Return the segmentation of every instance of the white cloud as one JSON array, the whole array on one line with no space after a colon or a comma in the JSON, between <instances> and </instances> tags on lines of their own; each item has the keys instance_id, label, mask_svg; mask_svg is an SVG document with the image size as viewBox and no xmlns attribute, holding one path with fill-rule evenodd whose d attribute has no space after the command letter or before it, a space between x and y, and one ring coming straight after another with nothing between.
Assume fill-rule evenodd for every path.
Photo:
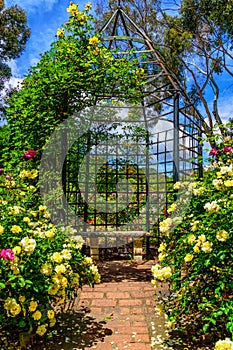
<instances>
[{"instance_id":1,"label":"white cloud","mask_svg":"<svg viewBox=\"0 0 233 350\"><path fill-rule=\"evenodd\" d=\"M17 78L14 77L10 78L10 79L8 83L6 83L6 88L10 87L15 88L20 88L21 86L21 84L23 80L22 78Z\"/></svg>"},{"instance_id":2,"label":"white cloud","mask_svg":"<svg viewBox=\"0 0 233 350\"><path fill-rule=\"evenodd\" d=\"M19 77L20 73L19 74L19 69L17 65L16 60L12 60L7 63L8 65L11 69L12 76L17 77Z\"/></svg>"},{"instance_id":3,"label":"white cloud","mask_svg":"<svg viewBox=\"0 0 233 350\"><path fill-rule=\"evenodd\" d=\"M225 122L226 122L230 119L228 118L233 118L233 95L229 95L222 97L219 101L218 105L219 109L219 113L224 123Z\"/></svg>"}]
</instances>

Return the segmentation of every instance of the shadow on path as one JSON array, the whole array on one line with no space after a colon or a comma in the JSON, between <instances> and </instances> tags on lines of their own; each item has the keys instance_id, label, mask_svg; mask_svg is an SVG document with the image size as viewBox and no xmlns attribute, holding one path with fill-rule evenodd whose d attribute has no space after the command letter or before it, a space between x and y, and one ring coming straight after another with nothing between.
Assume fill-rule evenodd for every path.
<instances>
[{"instance_id":1,"label":"shadow on path","mask_svg":"<svg viewBox=\"0 0 233 350\"><path fill-rule=\"evenodd\" d=\"M146 282L151 281L152 277L151 273L151 269L152 263L149 264L141 262L140 265L134 262L128 261L115 261L109 262L98 262L97 264L99 271L101 275L101 282L105 283L108 282Z\"/></svg>"},{"instance_id":2,"label":"shadow on path","mask_svg":"<svg viewBox=\"0 0 233 350\"><path fill-rule=\"evenodd\" d=\"M88 314L91 311L85 307L75 311L69 310L66 312L58 315L56 325L47 332L44 338L37 336L31 345L26 339L20 347L19 335L12 329L8 329L4 331L1 331L0 340L0 349L9 350L23 349L44 350L66 350L90 348L97 343L104 341L105 336L113 334L109 328L104 328L105 322L98 322Z\"/></svg>"}]
</instances>

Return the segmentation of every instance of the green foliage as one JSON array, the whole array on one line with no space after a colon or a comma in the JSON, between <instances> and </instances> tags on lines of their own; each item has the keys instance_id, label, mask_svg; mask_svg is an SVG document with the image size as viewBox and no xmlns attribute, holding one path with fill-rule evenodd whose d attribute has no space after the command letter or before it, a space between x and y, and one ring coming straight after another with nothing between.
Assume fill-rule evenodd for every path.
<instances>
[{"instance_id":1,"label":"green foliage","mask_svg":"<svg viewBox=\"0 0 233 350\"><path fill-rule=\"evenodd\" d=\"M25 12L17 5L6 8L3 0L1 0L0 3L0 91L2 91L6 82L10 79L11 75L11 70L7 63L11 59L13 59L19 56L25 48L26 42L29 37L30 31L27 26L27 20ZM11 93L8 90L7 94L0 95L0 116L5 114L5 109L7 96Z\"/></svg>"},{"instance_id":2,"label":"green foliage","mask_svg":"<svg viewBox=\"0 0 233 350\"><path fill-rule=\"evenodd\" d=\"M35 148L41 151L52 132L62 121L76 112L107 98L116 97L133 102L140 100L143 81L137 68L135 60L129 60L117 56L106 48L97 36L93 34L93 19L86 10L81 12L77 7L76 12L72 12L68 22L57 31L57 40L51 44L51 49L42 56L40 61L24 79L22 88L9 101L10 106L7 112L9 129L8 145L14 144L20 151L26 148Z\"/></svg>"},{"instance_id":3,"label":"green foliage","mask_svg":"<svg viewBox=\"0 0 233 350\"><path fill-rule=\"evenodd\" d=\"M4 61L18 57L25 48L26 42L30 34L30 32L27 26L27 20L25 12L21 8L16 5L9 8L4 8L4 1L1 0L0 7L0 60Z\"/></svg>"},{"instance_id":4,"label":"green foliage","mask_svg":"<svg viewBox=\"0 0 233 350\"><path fill-rule=\"evenodd\" d=\"M217 145L210 153L213 159L205 171L203 179L195 182L177 183L174 186L180 196L177 202L174 202L168 210L168 217L160 223L160 229L162 236L162 242L159 248L159 260L164 269L170 269L169 279L171 288L171 292L168 298L158 298L158 302L168 316L170 325L183 328L190 327L196 335L209 332L213 335L213 339L217 339L221 336L233 335L232 311L233 271L232 239L233 235L232 227L233 219L232 211L233 191L233 179L232 140L228 138L223 141L217 141ZM187 211L184 214L180 211L183 193L192 195ZM182 222L177 226L177 217L183 217ZM153 284L157 285L158 277L154 274L155 280Z\"/></svg>"},{"instance_id":5,"label":"green foliage","mask_svg":"<svg viewBox=\"0 0 233 350\"><path fill-rule=\"evenodd\" d=\"M193 32L197 31L200 24L203 23L207 23L212 26L212 30L219 28L220 30L228 35L230 40L232 40L233 28L232 20L233 18L233 5L231 1L219 0L183 0L181 9L182 19L185 27L190 29Z\"/></svg>"}]
</instances>

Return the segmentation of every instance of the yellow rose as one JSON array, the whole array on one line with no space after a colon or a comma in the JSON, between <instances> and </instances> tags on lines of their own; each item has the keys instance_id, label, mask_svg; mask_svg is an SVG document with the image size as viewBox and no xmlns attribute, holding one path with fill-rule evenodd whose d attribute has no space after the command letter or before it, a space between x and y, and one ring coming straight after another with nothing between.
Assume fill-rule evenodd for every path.
<instances>
[{"instance_id":1,"label":"yellow rose","mask_svg":"<svg viewBox=\"0 0 233 350\"><path fill-rule=\"evenodd\" d=\"M167 244L165 243L161 243L158 249L158 252L162 252L162 251L166 250Z\"/></svg>"},{"instance_id":2,"label":"yellow rose","mask_svg":"<svg viewBox=\"0 0 233 350\"><path fill-rule=\"evenodd\" d=\"M36 309L38 305L39 304L35 301L31 301L29 307L29 311L34 312Z\"/></svg>"},{"instance_id":3,"label":"yellow rose","mask_svg":"<svg viewBox=\"0 0 233 350\"><path fill-rule=\"evenodd\" d=\"M11 232L14 233L18 233L22 232L22 231L21 227L17 225L13 225L11 229Z\"/></svg>"},{"instance_id":4,"label":"yellow rose","mask_svg":"<svg viewBox=\"0 0 233 350\"><path fill-rule=\"evenodd\" d=\"M64 38L65 34L65 33L64 29L60 29L60 27L57 31L56 36L57 34L57 38L58 37Z\"/></svg>"},{"instance_id":5,"label":"yellow rose","mask_svg":"<svg viewBox=\"0 0 233 350\"><path fill-rule=\"evenodd\" d=\"M177 205L175 204L177 203L175 203L171 204L171 205L168 209L167 211L169 214L176 210Z\"/></svg>"},{"instance_id":6,"label":"yellow rose","mask_svg":"<svg viewBox=\"0 0 233 350\"><path fill-rule=\"evenodd\" d=\"M57 263L61 263L63 259L63 256L60 254L62 253L56 252L52 254L51 259L52 261Z\"/></svg>"},{"instance_id":7,"label":"yellow rose","mask_svg":"<svg viewBox=\"0 0 233 350\"><path fill-rule=\"evenodd\" d=\"M196 244L193 249L195 253L199 253L200 251L200 244Z\"/></svg>"},{"instance_id":8,"label":"yellow rose","mask_svg":"<svg viewBox=\"0 0 233 350\"><path fill-rule=\"evenodd\" d=\"M89 44L94 46L98 44L99 42L99 41L98 37L94 36L91 38L89 38Z\"/></svg>"},{"instance_id":9,"label":"yellow rose","mask_svg":"<svg viewBox=\"0 0 233 350\"><path fill-rule=\"evenodd\" d=\"M39 211L43 211L46 210L46 206L42 205L40 205L38 209Z\"/></svg>"},{"instance_id":10,"label":"yellow rose","mask_svg":"<svg viewBox=\"0 0 233 350\"><path fill-rule=\"evenodd\" d=\"M50 327L53 327L56 323L56 318L52 318L50 321Z\"/></svg>"},{"instance_id":11,"label":"yellow rose","mask_svg":"<svg viewBox=\"0 0 233 350\"><path fill-rule=\"evenodd\" d=\"M49 288L48 294L53 295L57 294L58 290L59 290L59 286L58 286L54 284L50 289Z\"/></svg>"},{"instance_id":12,"label":"yellow rose","mask_svg":"<svg viewBox=\"0 0 233 350\"><path fill-rule=\"evenodd\" d=\"M43 264L40 270L41 273L47 276L51 275L52 271L52 265L50 264Z\"/></svg>"},{"instance_id":13,"label":"yellow rose","mask_svg":"<svg viewBox=\"0 0 233 350\"><path fill-rule=\"evenodd\" d=\"M38 309L36 312L32 314L32 318L35 320L40 320L42 315L40 311Z\"/></svg>"},{"instance_id":14,"label":"yellow rose","mask_svg":"<svg viewBox=\"0 0 233 350\"><path fill-rule=\"evenodd\" d=\"M78 5L71 3L70 2L70 6L67 8L67 12L74 16L75 16L76 12L77 14L78 9Z\"/></svg>"},{"instance_id":15,"label":"yellow rose","mask_svg":"<svg viewBox=\"0 0 233 350\"><path fill-rule=\"evenodd\" d=\"M186 263L187 262L191 262L193 258L193 254L187 254L184 259Z\"/></svg>"},{"instance_id":16,"label":"yellow rose","mask_svg":"<svg viewBox=\"0 0 233 350\"><path fill-rule=\"evenodd\" d=\"M46 329L47 330L45 325L42 325L38 326L38 327L36 331L37 334L41 336L42 336L46 333Z\"/></svg>"},{"instance_id":17,"label":"yellow rose","mask_svg":"<svg viewBox=\"0 0 233 350\"><path fill-rule=\"evenodd\" d=\"M166 258L167 254L162 252L162 254L161 252L158 256L158 259L160 262L164 260Z\"/></svg>"},{"instance_id":18,"label":"yellow rose","mask_svg":"<svg viewBox=\"0 0 233 350\"><path fill-rule=\"evenodd\" d=\"M85 10L87 11L91 10L92 6L92 5L89 1L85 6Z\"/></svg>"},{"instance_id":19,"label":"yellow rose","mask_svg":"<svg viewBox=\"0 0 233 350\"><path fill-rule=\"evenodd\" d=\"M28 176L26 176L30 179L35 179L38 175L38 170L34 169L28 172Z\"/></svg>"},{"instance_id":20,"label":"yellow rose","mask_svg":"<svg viewBox=\"0 0 233 350\"><path fill-rule=\"evenodd\" d=\"M62 258L65 260L70 260L72 258L72 254L71 254L70 250L66 249L63 249L61 253L62 254Z\"/></svg>"},{"instance_id":21,"label":"yellow rose","mask_svg":"<svg viewBox=\"0 0 233 350\"><path fill-rule=\"evenodd\" d=\"M0 234L3 234L4 232L4 228L1 224L0 226Z\"/></svg>"},{"instance_id":22,"label":"yellow rose","mask_svg":"<svg viewBox=\"0 0 233 350\"><path fill-rule=\"evenodd\" d=\"M195 235L191 234L193 235L188 236L188 243L190 244L194 243L196 239Z\"/></svg>"},{"instance_id":23,"label":"yellow rose","mask_svg":"<svg viewBox=\"0 0 233 350\"><path fill-rule=\"evenodd\" d=\"M163 305L158 305L155 309L156 313L161 316L165 315L164 314L164 309Z\"/></svg>"},{"instance_id":24,"label":"yellow rose","mask_svg":"<svg viewBox=\"0 0 233 350\"><path fill-rule=\"evenodd\" d=\"M66 268L64 264L59 264L61 265L57 265L55 268L55 272L58 274L61 274L66 272Z\"/></svg>"},{"instance_id":25,"label":"yellow rose","mask_svg":"<svg viewBox=\"0 0 233 350\"><path fill-rule=\"evenodd\" d=\"M61 284L62 288L66 288L68 284L68 281L66 277L62 276L61 279Z\"/></svg>"},{"instance_id":26,"label":"yellow rose","mask_svg":"<svg viewBox=\"0 0 233 350\"><path fill-rule=\"evenodd\" d=\"M29 223L31 222L29 221L31 221L29 217L24 217L23 220L24 222Z\"/></svg>"},{"instance_id":27,"label":"yellow rose","mask_svg":"<svg viewBox=\"0 0 233 350\"><path fill-rule=\"evenodd\" d=\"M226 340L219 340L215 345L215 346L214 350L232 350L233 348L233 342L228 338L224 339Z\"/></svg>"},{"instance_id":28,"label":"yellow rose","mask_svg":"<svg viewBox=\"0 0 233 350\"><path fill-rule=\"evenodd\" d=\"M13 316L13 317L17 316L20 312L21 311L21 307L16 301L16 299L12 298L8 298L5 300L4 307L7 311L8 316Z\"/></svg>"},{"instance_id":29,"label":"yellow rose","mask_svg":"<svg viewBox=\"0 0 233 350\"><path fill-rule=\"evenodd\" d=\"M212 242L209 242L207 241L203 243L201 247L202 250L206 253L210 253L212 250Z\"/></svg>"},{"instance_id":30,"label":"yellow rose","mask_svg":"<svg viewBox=\"0 0 233 350\"><path fill-rule=\"evenodd\" d=\"M224 183L225 186L228 187L232 187L233 185L233 180L226 180Z\"/></svg>"},{"instance_id":31,"label":"yellow rose","mask_svg":"<svg viewBox=\"0 0 233 350\"><path fill-rule=\"evenodd\" d=\"M9 311L12 315L13 316L17 316L21 311L21 306L19 304L15 303L14 303L10 309Z\"/></svg>"},{"instance_id":32,"label":"yellow rose","mask_svg":"<svg viewBox=\"0 0 233 350\"><path fill-rule=\"evenodd\" d=\"M47 313L48 317L50 320L54 318L54 311L52 310L48 310Z\"/></svg>"},{"instance_id":33,"label":"yellow rose","mask_svg":"<svg viewBox=\"0 0 233 350\"><path fill-rule=\"evenodd\" d=\"M20 295L19 300L21 303L25 302L26 299L25 296L21 296Z\"/></svg>"},{"instance_id":34,"label":"yellow rose","mask_svg":"<svg viewBox=\"0 0 233 350\"><path fill-rule=\"evenodd\" d=\"M28 177L28 173L30 173L26 170L22 170L19 175L20 178L24 178Z\"/></svg>"},{"instance_id":35,"label":"yellow rose","mask_svg":"<svg viewBox=\"0 0 233 350\"><path fill-rule=\"evenodd\" d=\"M12 251L13 251L15 255L20 254L21 250L21 247L19 246L17 246L13 248Z\"/></svg>"},{"instance_id":36,"label":"yellow rose","mask_svg":"<svg viewBox=\"0 0 233 350\"><path fill-rule=\"evenodd\" d=\"M222 242L226 241L228 239L229 235L229 233L223 229L223 230L218 231L216 235L217 240L221 241Z\"/></svg>"}]
</instances>

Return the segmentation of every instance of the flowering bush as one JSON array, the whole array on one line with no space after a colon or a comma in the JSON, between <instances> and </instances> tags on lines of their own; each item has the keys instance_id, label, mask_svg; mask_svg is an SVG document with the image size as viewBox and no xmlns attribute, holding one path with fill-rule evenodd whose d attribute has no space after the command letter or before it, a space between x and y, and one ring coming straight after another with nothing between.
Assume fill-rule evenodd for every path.
<instances>
[{"instance_id":1,"label":"flowering bush","mask_svg":"<svg viewBox=\"0 0 233 350\"><path fill-rule=\"evenodd\" d=\"M61 230L57 229L51 222L45 206L39 204L36 184L38 173L37 169L30 169L31 161L25 158L27 168L21 170L18 176L10 173L10 179L5 175L6 171L1 171L0 178L0 205L1 224L0 229L0 269L1 273L0 288L0 325L11 324L43 335L49 326L53 326L56 322L55 315L57 306L64 304L65 300L72 298L72 292L84 283L94 284L99 282L100 278L97 268L93 264L91 258L82 256L81 251L83 241L80 236L75 236L73 229L68 227ZM37 154L31 152L32 158ZM73 239L69 238L73 233Z\"/></svg>"},{"instance_id":2,"label":"flowering bush","mask_svg":"<svg viewBox=\"0 0 233 350\"><path fill-rule=\"evenodd\" d=\"M226 336L233 337L233 264L232 260L233 218L232 210L233 204L233 170L232 143L231 139L227 138L211 151L212 160L205 170L203 180L193 182L179 182L174 185L175 190L179 189L179 193L185 193L186 196L179 196L180 199L169 208L167 216L160 224L160 229L162 241L159 248L158 260L163 267L153 267L152 271L154 278L153 283L156 287L159 281L169 281L172 293L167 297L158 296L157 300L159 313L163 312L167 315L170 327L183 327L188 324L189 329L193 328L196 334L208 332L213 333L213 339L218 339ZM232 349L233 343L229 340L217 341L215 349ZM191 196L190 203L185 213L180 212L181 202L189 194ZM177 218L183 217L182 222L177 224Z\"/></svg>"},{"instance_id":3,"label":"flowering bush","mask_svg":"<svg viewBox=\"0 0 233 350\"><path fill-rule=\"evenodd\" d=\"M9 164L14 168L23 150L25 159L31 160L35 158L39 160L46 143L57 126L70 116L87 107L95 105L100 101L115 97L132 103L141 102L142 88L145 83L145 78L134 53L129 53L129 57L119 55L113 50L109 50L101 39L100 34L94 34L94 19L90 12L91 4L87 3L82 12L77 4L71 3L67 10L69 16L68 21L57 30L56 37L49 50L42 55L40 61L34 66L30 70L23 81L20 90L14 93L8 102L9 106L7 110L7 124L2 131L4 137L1 138L0 156L9 168ZM32 151L30 147L35 147L37 152L36 157ZM26 153L25 147L29 148Z\"/></svg>"}]
</instances>

